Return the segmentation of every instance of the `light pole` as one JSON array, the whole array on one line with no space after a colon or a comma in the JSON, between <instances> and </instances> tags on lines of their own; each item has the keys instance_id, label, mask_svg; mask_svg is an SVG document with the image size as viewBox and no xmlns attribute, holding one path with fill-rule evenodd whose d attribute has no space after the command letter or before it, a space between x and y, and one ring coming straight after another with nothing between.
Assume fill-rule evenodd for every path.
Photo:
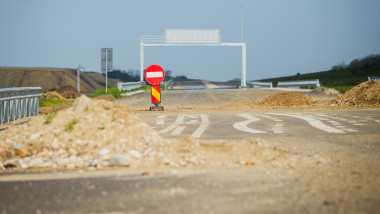
<instances>
[{"instance_id":1,"label":"light pole","mask_svg":"<svg viewBox=\"0 0 380 214\"><path fill-rule=\"evenodd\" d=\"M243 5L241 5L241 42L243 42Z\"/></svg>"},{"instance_id":2,"label":"light pole","mask_svg":"<svg viewBox=\"0 0 380 214\"><path fill-rule=\"evenodd\" d=\"M80 70L83 69L81 70L85 71L85 68L81 65L79 65L77 69L77 89L80 94Z\"/></svg>"}]
</instances>

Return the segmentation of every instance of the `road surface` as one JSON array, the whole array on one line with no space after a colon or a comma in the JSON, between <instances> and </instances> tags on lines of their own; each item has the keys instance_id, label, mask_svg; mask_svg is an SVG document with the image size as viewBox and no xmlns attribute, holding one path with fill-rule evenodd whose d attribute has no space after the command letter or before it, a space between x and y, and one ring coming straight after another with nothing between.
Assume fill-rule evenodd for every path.
<instances>
[{"instance_id":1,"label":"road surface","mask_svg":"<svg viewBox=\"0 0 380 214\"><path fill-rule=\"evenodd\" d=\"M205 141L221 140L220 141L253 139L260 144L274 146L277 150L300 158L297 165L289 168L275 167L270 164L251 164L238 167L220 166L206 168L202 167L132 168L120 168L100 170L32 170L25 172L1 172L0 177L0 213L113 213L249 213L380 213L380 109L368 109L345 110L337 109L259 109L235 108L231 110L222 107L231 103L262 99L271 94L280 92L276 89L219 89L207 82L199 82L194 84L180 85L182 89L163 91L162 98L165 112L149 112L150 101L149 92L134 95L117 101L134 110L139 118L165 137L174 138L189 136ZM316 99L323 101L332 97L307 94ZM309 93L304 90L300 93Z\"/></svg>"}]
</instances>

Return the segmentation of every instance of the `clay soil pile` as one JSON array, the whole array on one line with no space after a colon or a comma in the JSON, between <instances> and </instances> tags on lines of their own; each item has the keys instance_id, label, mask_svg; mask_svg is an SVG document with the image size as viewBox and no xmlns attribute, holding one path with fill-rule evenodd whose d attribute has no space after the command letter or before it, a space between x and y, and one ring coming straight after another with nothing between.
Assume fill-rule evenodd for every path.
<instances>
[{"instance_id":1,"label":"clay soil pile","mask_svg":"<svg viewBox=\"0 0 380 214\"><path fill-rule=\"evenodd\" d=\"M66 99L75 99L81 96L81 95L74 87L70 86L65 86L63 87L56 91L56 92L60 94Z\"/></svg>"},{"instance_id":2,"label":"clay soil pile","mask_svg":"<svg viewBox=\"0 0 380 214\"><path fill-rule=\"evenodd\" d=\"M311 92L318 94L331 95L339 95L340 93L340 92L334 89L330 88L323 87L319 87L315 89Z\"/></svg>"},{"instance_id":3,"label":"clay soil pile","mask_svg":"<svg viewBox=\"0 0 380 214\"><path fill-rule=\"evenodd\" d=\"M283 92L285 93L280 93L272 95L260 101L257 103L261 106L273 106L292 107L296 107L294 106L300 107L311 106L315 104L315 102L310 98L306 95L294 92Z\"/></svg>"},{"instance_id":4,"label":"clay soil pile","mask_svg":"<svg viewBox=\"0 0 380 214\"><path fill-rule=\"evenodd\" d=\"M40 99L53 98L61 100L68 100L60 94L55 91L51 91L53 92L42 93Z\"/></svg>"},{"instance_id":5,"label":"clay soil pile","mask_svg":"<svg viewBox=\"0 0 380 214\"><path fill-rule=\"evenodd\" d=\"M334 100L330 103L334 105L345 106L375 106L379 107L380 105L380 82L378 81L370 80L372 81L368 81L364 82L341 95L334 99Z\"/></svg>"},{"instance_id":6,"label":"clay soil pile","mask_svg":"<svg viewBox=\"0 0 380 214\"><path fill-rule=\"evenodd\" d=\"M167 139L160 137L158 133L146 124L141 122L126 106L103 100L91 100L83 95L74 102L74 106L45 116L33 117L31 123L10 127L0 133L0 168L16 168L20 169L37 168L67 168L71 169L78 168L131 167L135 168L144 167L185 167L189 166L200 167L229 167L259 164L268 164L278 167L293 167L299 161L305 158L276 148L259 139L240 141L208 141L202 142L190 137L182 139ZM313 163L326 161L319 156L308 157Z\"/></svg>"}]
</instances>

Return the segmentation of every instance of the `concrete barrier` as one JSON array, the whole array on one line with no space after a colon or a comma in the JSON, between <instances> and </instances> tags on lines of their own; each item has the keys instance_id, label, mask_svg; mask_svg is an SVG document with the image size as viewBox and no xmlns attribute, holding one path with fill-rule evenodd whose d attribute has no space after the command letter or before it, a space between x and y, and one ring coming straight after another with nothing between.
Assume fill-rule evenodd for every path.
<instances>
[{"instance_id":1,"label":"concrete barrier","mask_svg":"<svg viewBox=\"0 0 380 214\"><path fill-rule=\"evenodd\" d=\"M248 82L248 84L253 85L256 89L256 87L259 88L263 88L261 87L268 88L272 88L273 86L272 82L263 82L251 81L253 82Z\"/></svg>"},{"instance_id":2,"label":"concrete barrier","mask_svg":"<svg viewBox=\"0 0 380 214\"><path fill-rule=\"evenodd\" d=\"M368 77L368 80L373 80L380 81L380 77L372 76L374 77Z\"/></svg>"},{"instance_id":3,"label":"concrete barrier","mask_svg":"<svg viewBox=\"0 0 380 214\"><path fill-rule=\"evenodd\" d=\"M21 87L19 88L6 88L0 89L0 124L6 123L10 121L13 121L20 118L37 115L39 114L39 98L41 95L40 93L42 89L41 87Z\"/></svg>"},{"instance_id":4,"label":"concrete barrier","mask_svg":"<svg viewBox=\"0 0 380 214\"><path fill-rule=\"evenodd\" d=\"M317 80L308 80L294 81L282 82L278 82L277 87L281 88L292 88L309 87L320 87L319 79L315 79Z\"/></svg>"},{"instance_id":5,"label":"concrete barrier","mask_svg":"<svg viewBox=\"0 0 380 214\"><path fill-rule=\"evenodd\" d=\"M121 90L131 90L136 89L142 87L146 85L146 82L142 81L143 82L118 82L117 85L118 89Z\"/></svg>"}]
</instances>

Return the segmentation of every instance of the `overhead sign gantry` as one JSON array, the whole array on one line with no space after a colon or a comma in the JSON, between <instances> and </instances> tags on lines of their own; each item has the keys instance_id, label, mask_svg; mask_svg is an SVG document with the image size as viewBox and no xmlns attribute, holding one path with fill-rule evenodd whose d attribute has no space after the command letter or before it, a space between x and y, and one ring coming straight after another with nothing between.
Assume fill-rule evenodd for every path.
<instances>
[{"instance_id":1,"label":"overhead sign gantry","mask_svg":"<svg viewBox=\"0 0 380 214\"><path fill-rule=\"evenodd\" d=\"M165 35L145 35L141 37L140 44L140 81L143 81L144 73L144 47L153 46L237 46L242 48L242 57L241 64L242 62L241 81L241 87L246 87L246 43L225 43L221 42L221 38L220 31L216 29L168 29L165 31Z\"/></svg>"}]
</instances>

